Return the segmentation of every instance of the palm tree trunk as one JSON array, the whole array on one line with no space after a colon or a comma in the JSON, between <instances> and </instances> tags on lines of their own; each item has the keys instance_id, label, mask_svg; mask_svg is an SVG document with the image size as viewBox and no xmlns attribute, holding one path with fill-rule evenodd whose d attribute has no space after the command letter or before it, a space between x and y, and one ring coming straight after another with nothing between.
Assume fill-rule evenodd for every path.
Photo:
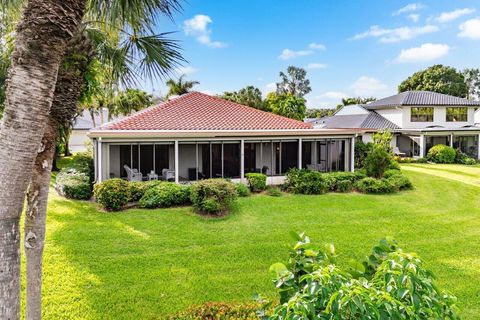
<instances>
[{"instance_id":1,"label":"palm tree trunk","mask_svg":"<svg viewBox=\"0 0 480 320\"><path fill-rule=\"evenodd\" d=\"M5 108L0 135L0 319L20 319L20 237L19 222L23 207L25 195L31 175L34 161L38 152L51 105L59 67L65 52L67 41L82 19L85 8L85 0L29 0L24 9L22 18L17 27L15 44L6 95Z\"/></svg>"},{"instance_id":2,"label":"palm tree trunk","mask_svg":"<svg viewBox=\"0 0 480 320\"><path fill-rule=\"evenodd\" d=\"M46 215L52 164L54 160L60 126L66 126L70 124L77 111L77 102L82 90L84 82L84 75L93 54L92 46L80 30L69 42L65 58L68 63L63 63L59 70L51 111L42 140L42 151L37 154L27 195L27 205L24 226L24 242L26 258L26 285L26 320L36 320L41 318L42 261L45 238Z\"/></svg>"}]
</instances>

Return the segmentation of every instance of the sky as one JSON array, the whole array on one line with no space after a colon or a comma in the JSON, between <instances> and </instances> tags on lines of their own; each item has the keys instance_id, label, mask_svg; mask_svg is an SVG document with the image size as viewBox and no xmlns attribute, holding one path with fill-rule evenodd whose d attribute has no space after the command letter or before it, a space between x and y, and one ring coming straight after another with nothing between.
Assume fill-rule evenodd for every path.
<instances>
[{"instance_id":1,"label":"sky","mask_svg":"<svg viewBox=\"0 0 480 320\"><path fill-rule=\"evenodd\" d=\"M183 3L183 11L174 15L173 22L166 18L159 19L155 27L157 32L175 31L171 37L180 41L182 52L188 63L176 70L177 74L185 73L188 80L200 81L195 90L211 94L220 94L225 91L236 91L248 85L255 85L265 94L274 90L280 71L285 71L291 65L305 68L313 91L306 96L308 108L335 107L343 97L357 96L381 98L396 93L399 83L415 72L434 64L445 64L459 69L480 67L480 0L435 0L418 2L395 0L230 0L226 1L200 0L189 0ZM156 95L162 95L167 92L163 80L147 80L142 85L143 89Z\"/></svg>"}]
</instances>

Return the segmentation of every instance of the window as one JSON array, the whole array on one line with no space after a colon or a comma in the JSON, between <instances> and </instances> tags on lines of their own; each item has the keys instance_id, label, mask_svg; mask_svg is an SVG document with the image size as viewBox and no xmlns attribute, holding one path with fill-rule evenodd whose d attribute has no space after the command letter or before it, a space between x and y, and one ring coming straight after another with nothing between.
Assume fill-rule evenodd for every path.
<instances>
[{"instance_id":1,"label":"window","mask_svg":"<svg viewBox=\"0 0 480 320\"><path fill-rule=\"evenodd\" d=\"M433 122L433 114L434 112L433 107L412 107L411 110L411 122Z\"/></svg>"},{"instance_id":2,"label":"window","mask_svg":"<svg viewBox=\"0 0 480 320\"><path fill-rule=\"evenodd\" d=\"M446 121L449 122L467 122L468 114L468 108L466 107L447 107L446 110Z\"/></svg>"}]
</instances>

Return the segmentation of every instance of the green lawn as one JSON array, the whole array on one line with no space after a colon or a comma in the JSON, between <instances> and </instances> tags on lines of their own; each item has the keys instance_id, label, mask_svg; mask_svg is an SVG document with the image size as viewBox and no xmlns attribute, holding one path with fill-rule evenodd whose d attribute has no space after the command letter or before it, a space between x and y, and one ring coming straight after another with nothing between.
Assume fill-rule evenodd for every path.
<instances>
[{"instance_id":1,"label":"green lawn","mask_svg":"<svg viewBox=\"0 0 480 320\"><path fill-rule=\"evenodd\" d=\"M403 166L405 172L412 180L417 189L398 194L381 196L354 194L332 194L317 196L299 196L287 195L283 197L254 196L241 199L230 216L219 219L207 219L193 213L189 207L161 210L130 210L119 213L105 213L97 211L94 203L64 200L52 192L49 206L48 229L44 271L44 319L158 319L196 303L208 301L249 301L256 292L272 297L276 295L267 271L272 263L285 260L287 253L285 244L290 242L289 231L306 231L316 243L333 242L340 256L340 263L346 263L351 257L362 258L379 239L387 235L394 236L404 249L419 253L429 269L434 270L439 285L458 296L463 318L476 319L480 313L480 168L452 165L412 165Z\"/></svg>"}]
</instances>

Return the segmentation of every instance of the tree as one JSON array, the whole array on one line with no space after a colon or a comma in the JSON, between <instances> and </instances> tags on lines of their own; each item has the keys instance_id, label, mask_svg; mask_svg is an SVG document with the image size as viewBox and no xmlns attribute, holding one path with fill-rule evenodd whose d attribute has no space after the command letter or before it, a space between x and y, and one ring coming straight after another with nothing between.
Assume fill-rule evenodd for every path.
<instances>
[{"instance_id":1,"label":"tree","mask_svg":"<svg viewBox=\"0 0 480 320\"><path fill-rule=\"evenodd\" d=\"M168 85L169 90L166 96L167 98L171 96L177 95L179 96L187 93L190 92L193 87L200 83L197 81L184 81L184 79L185 75L181 75L176 81L173 79L169 79L166 83L167 87Z\"/></svg>"},{"instance_id":2,"label":"tree","mask_svg":"<svg viewBox=\"0 0 480 320\"><path fill-rule=\"evenodd\" d=\"M135 111L139 111L145 108L150 106L152 103L152 96L141 90L137 89L127 89L124 91L120 91L116 97L114 98L114 102L112 108L109 112L112 116L124 115L128 115Z\"/></svg>"},{"instance_id":3,"label":"tree","mask_svg":"<svg viewBox=\"0 0 480 320\"><path fill-rule=\"evenodd\" d=\"M287 74L280 72L281 81L275 84L277 88L276 93L279 95L291 94L297 97L302 98L311 91L310 82L306 77L307 71L304 69L293 66L289 66L287 69Z\"/></svg>"},{"instance_id":4,"label":"tree","mask_svg":"<svg viewBox=\"0 0 480 320\"><path fill-rule=\"evenodd\" d=\"M325 108L317 109L313 108L310 108L306 109L305 117L308 118L321 118L333 115L338 108Z\"/></svg>"},{"instance_id":5,"label":"tree","mask_svg":"<svg viewBox=\"0 0 480 320\"><path fill-rule=\"evenodd\" d=\"M250 85L237 91L231 92L224 92L222 95L218 96L223 99L235 102L240 104L249 106L261 110L265 110L265 104L262 98L262 93L259 89L255 87Z\"/></svg>"},{"instance_id":6,"label":"tree","mask_svg":"<svg viewBox=\"0 0 480 320\"><path fill-rule=\"evenodd\" d=\"M361 105L378 100L374 97L369 97L365 98L359 97L351 97L349 98L342 98L342 104L339 106L357 105Z\"/></svg>"},{"instance_id":7,"label":"tree","mask_svg":"<svg viewBox=\"0 0 480 320\"><path fill-rule=\"evenodd\" d=\"M302 121L305 117L306 107L305 103L305 99L289 94L277 95L279 94L273 93L269 93L265 102L268 109L275 114L294 119Z\"/></svg>"},{"instance_id":8,"label":"tree","mask_svg":"<svg viewBox=\"0 0 480 320\"><path fill-rule=\"evenodd\" d=\"M398 88L398 92L413 91L431 91L455 96L465 98L468 94L468 87L465 81L465 78L463 74L455 69L456 68L440 65L435 65L423 70L415 73L400 84Z\"/></svg>"},{"instance_id":9,"label":"tree","mask_svg":"<svg viewBox=\"0 0 480 320\"><path fill-rule=\"evenodd\" d=\"M83 18L85 7L85 0L66 0L62 1L44 0L29 0L24 7L22 17L16 28L14 49L9 70L9 81L5 96L4 111L0 136L0 206L0 319L20 319L20 231L19 224L27 188L37 153L40 148L42 137L52 102L58 71L69 40Z\"/></svg>"},{"instance_id":10,"label":"tree","mask_svg":"<svg viewBox=\"0 0 480 320\"><path fill-rule=\"evenodd\" d=\"M470 99L480 99L480 69L475 69L471 68L473 69L465 69L463 72L468 89L468 93L467 98Z\"/></svg>"}]
</instances>

